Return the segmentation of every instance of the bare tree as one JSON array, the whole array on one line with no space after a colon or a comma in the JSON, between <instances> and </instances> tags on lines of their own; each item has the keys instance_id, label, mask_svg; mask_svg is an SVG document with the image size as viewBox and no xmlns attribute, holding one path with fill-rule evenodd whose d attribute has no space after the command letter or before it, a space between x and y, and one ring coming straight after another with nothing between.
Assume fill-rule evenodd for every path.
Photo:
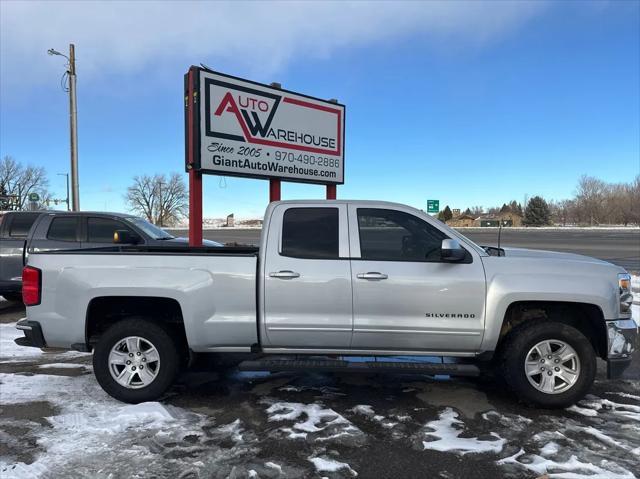
<instances>
[{"instance_id":1,"label":"bare tree","mask_svg":"<svg viewBox=\"0 0 640 479\"><path fill-rule=\"evenodd\" d=\"M127 189L125 199L130 209L142 215L149 221L162 226L169 226L174 224L187 213L188 203L188 194L186 186L179 173L172 173L168 179L163 173L152 176L144 175L134 177L134 184Z\"/></svg>"},{"instance_id":2,"label":"bare tree","mask_svg":"<svg viewBox=\"0 0 640 479\"><path fill-rule=\"evenodd\" d=\"M587 222L591 225L601 223L605 218L605 198L607 194L607 186L605 182L597 178L583 175L579 181L575 199L580 221Z\"/></svg>"},{"instance_id":3,"label":"bare tree","mask_svg":"<svg viewBox=\"0 0 640 479\"><path fill-rule=\"evenodd\" d=\"M472 206L472 207L467 209L470 211L470 215L476 218L482 215L483 213L483 207L481 206Z\"/></svg>"},{"instance_id":4,"label":"bare tree","mask_svg":"<svg viewBox=\"0 0 640 479\"><path fill-rule=\"evenodd\" d=\"M5 156L0 162L0 195L11 199L4 202L12 209L22 210L28 206L29 193L37 193L40 198L38 206L39 208L43 207L45 201L49 198L48 187L49 183L47 178L45 169L41 167L26 166L26 167L10 156Z\"/></svg>"}]
</instances>

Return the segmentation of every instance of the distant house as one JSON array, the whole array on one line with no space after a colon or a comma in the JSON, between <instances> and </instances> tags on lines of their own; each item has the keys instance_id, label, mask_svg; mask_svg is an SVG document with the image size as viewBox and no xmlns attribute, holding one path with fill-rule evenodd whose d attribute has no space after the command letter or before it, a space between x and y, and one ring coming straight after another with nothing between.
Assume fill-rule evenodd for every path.
<instances>
[{"instance_id":1,"label":"distant house","mask_svg":"<svg viewBox=\"0 0 640 479\"><path fill-rule=\"evenodd\" d=\"M474 226L487 227L498 227L501 225L504 227L517 227L522 225L522 216L516 212L508 211L499 212L501 213L479 216L474 222Z\"/></svg>"},{"instance_id":2,"label":"distant house","mask_svg":"<svg viewBox=\"0 0 640 479\"><path fill-rule=\"evenodd\" d=\"M448 226L455 227L470 227L474 226L475 217L466 214L462 214L451 219L446 222Z\"/></svg>"}]
</instances>

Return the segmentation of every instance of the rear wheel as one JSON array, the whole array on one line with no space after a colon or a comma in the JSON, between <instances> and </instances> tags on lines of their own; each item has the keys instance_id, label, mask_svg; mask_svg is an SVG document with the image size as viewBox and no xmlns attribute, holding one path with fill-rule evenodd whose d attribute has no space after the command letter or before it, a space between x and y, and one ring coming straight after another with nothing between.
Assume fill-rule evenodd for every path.
<instances>
[{"instance_id":1,"label":"rear wheel","mask_svg":"<svg viewBox=\"0 0 640 479\"><path fill-rule=\"evenodd\" d=\"M94 373L100 385L109 395L123 402L136 403L158 399L174 381L179 367L179 357L175 343L168 331L159 324L140 318L133 318L120 321L109 328L100 338L95 347L93 358Z\"/></svg>"},{"instance_id":2,"label":"rear wheel","mask_svg":"<svg viewBox=\"0 0 640 479\"><path fill-rule=\"evenodd\" d=\"M501 370L505 380L511 389L525 402L547 408L557 408L566 407L581 399L589 390L594 380L596 372L596 356L590 341L578 330L563 323L542 321L525 325L513 331L503 347Z\"/></svg>"}]
</instances>

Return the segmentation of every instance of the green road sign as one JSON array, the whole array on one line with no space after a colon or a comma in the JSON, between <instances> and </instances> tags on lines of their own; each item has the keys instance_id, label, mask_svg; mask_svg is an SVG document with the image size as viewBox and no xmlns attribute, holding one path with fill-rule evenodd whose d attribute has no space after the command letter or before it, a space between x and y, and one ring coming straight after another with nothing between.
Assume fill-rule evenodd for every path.
<instances>
[{"instance_id":1,"label":"green road sign","mask_svg":"<svg viewBox=\"0 0 640 479\"><path fill-rule=\"evenodd\" d=\"M438 213L439 211L439 200L428 200L427 203L427 212L430 213Z\"/></svg>"},{"instance_id":2,"label":"green road sign","mask_svg":"<svg viewBox=\"0 0 640 479\"><path fill-rule=\"evenodd\" d=\"M35 202L38 202L40 199L40 197L38 193L31 193L28 195L29 201Z\"/></svg>"}]
</instances>

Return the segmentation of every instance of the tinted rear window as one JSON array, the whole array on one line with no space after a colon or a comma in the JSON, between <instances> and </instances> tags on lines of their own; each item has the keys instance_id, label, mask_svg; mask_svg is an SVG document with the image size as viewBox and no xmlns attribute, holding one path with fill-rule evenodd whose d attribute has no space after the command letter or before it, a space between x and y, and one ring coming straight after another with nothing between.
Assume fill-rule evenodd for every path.
<instances>
[{"instance_id":1,"label":"tinted rear window","mask_svg":"<svg viewBox=\"0 0 640 479\"><path fill-rule=\"evenodd\" d=\"M285 212L283 220L282 254L286 256L320 259L337 259L339 255L339 238L338 231L339 217L337 208L291 208Z\"/></svg>"},{"instance_id":2,"label":"tinted rear window","mask_svg":"<svg viewBox=\"0 0 640 479\"><path fill-rule=\"evenodd\" d=\"M79 222L77 217L68 217L64 216L62 217L55 217L52 221L47 234L47 239L59 241L77 241L77 233Z\"/></svg>"},{"instance_id":3,"label":"tinted rear window","mask_svg":"<svg viewBox=\"0 0 640 479\"><path fill-rule=\"evenodd\" d=\"M10 226L9 235L11 237L19 237L23 238L27 236L31 227L39 215L39 213L20 213L13 216Z\"/></svg>"}]
</instances>

